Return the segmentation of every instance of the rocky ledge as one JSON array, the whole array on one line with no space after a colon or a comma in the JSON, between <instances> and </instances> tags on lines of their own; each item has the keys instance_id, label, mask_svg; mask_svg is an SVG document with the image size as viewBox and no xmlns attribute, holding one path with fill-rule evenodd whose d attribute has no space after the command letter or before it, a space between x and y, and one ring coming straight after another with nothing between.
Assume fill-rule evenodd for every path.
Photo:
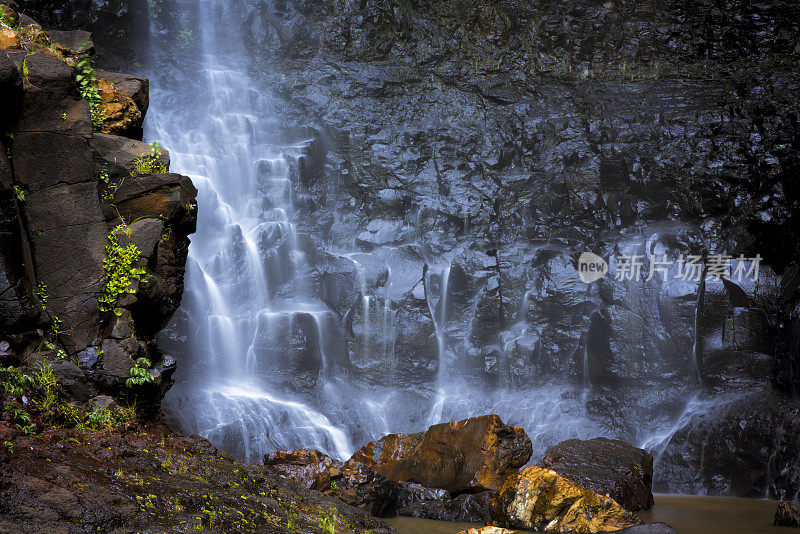
<instances>
[{"instance_id":1,"label":"rocky ledge","mask_svg":"<svg viewBox=\"0 0 800 534\"><path fill-rule=\"evenodd\" d=\"M322 528L328 524L338 533L356 533L393 534L393 528L363 511L316 492L289 485L263 466L235 461L200 437L176 437L165 427L158 425L133 426L119 430L94 432L74 429L57 429L34 436L24 436L16 430L0 423L0 441L14 441L13 451L0 446L0 531L7 534L78 533L89 532L118 533L141 532L223 532L230 533L263 532L277 533L333 531Z\"/></svg>"},{"instance_id":2,"label":"rocky ledge","mask_svg":"<svg viewBox=\"0 0 800 534\"><path fill-rule=\"evenodd\" d=\"M171 381L175 360L159 350L154 339L180 304L189 234L194 232L196 218L195 189L188 177L169 173L169 154L157 145L141 142L142 122L148 106L148 80L139 77L93 70L91 58L94 48L88 31L46 31L28 16L18 13L16 4L4 1L0 57L0 210L0 366L8 372L14 368L31 375L35 366L44 366L56 375L60 399L79 409L94 397L104 394L155 412ZM13 422L26 427L24 419Z\"/></svg>"},{"instance_id":3,"label":"rocky ledge","mask_svg":"<svg viewBox=\"0 0 800 534\"><path fill-rule=\"evenodd\" d=\"M652 507L653 456L624 442L602 438L587 441L568 440L551 448L537 466L530 466L518 471L532 457L531 441L523 430L505 425L497 415L487 415L461 421L434 425L425 432L411 435L391 434L364 446L344 463L314 450L280 451L265 456L264 464L277 474L304 488L317 490L381 517L400 515L450 521L464 521L558 533L587 532L675 532L665 524L645 525L630 511ZM485 531L503 533L503 528Z\"/></svg>"}]
</instances>

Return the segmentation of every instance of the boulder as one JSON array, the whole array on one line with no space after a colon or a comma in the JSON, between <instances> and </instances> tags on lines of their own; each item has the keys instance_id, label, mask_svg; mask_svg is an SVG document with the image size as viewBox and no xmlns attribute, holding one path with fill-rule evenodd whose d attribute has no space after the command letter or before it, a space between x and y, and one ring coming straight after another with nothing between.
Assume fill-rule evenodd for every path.
<instances>
[{"instance_id":1,"label":"boulder","mask_svg":"<svg viewBox=\"0 0 800 534\"><path fill-rule=\"evenodd\" d=\"M148 78L102 70L98 70L96 75L100 78L106 80L129 96L135 103L142 115L146 114L149 106L149 82Z\"/></svg>"},{"instance_id":2,"label":"boulder","mask_svg":"<svg viewBox=\"0 0 800 534\"><path fill-rule=\"evenodd\" d=\"M499 527L489 526L478 528L472 528L465 530L459 532L458 534L514 534L519 531L514 530L510 530Z\"/></svg>"},{"instance_id":3,"label":"boulder","mask_svg":"<svg viewBox=\"0 0 800 534\"><path fill-rule=\"evenodd\" d=\"M395 515L397 506L398 484L384 478L362 463L352 460L345 463L329 457L314 449L301 449L292 451L280 451L265 455L264 464L268 469L306 489L313 489L336 497L348 504L368 510L374 517L390 517Z\"/></svg>"},{"instance_id":4,"label":"boulder","mask_svg":"<svg viewBox=\"0 0 800 534\"><path fill-rule=\"evenodd\" d=\"M397 504L397 515L442 521L461 522L488 523L492 522L492 501L498 494L494 491L486 491L475 493L465 493L452 497L446 490L426 488L418 484L404 482L400 482L398 491Z\"/></svg>"},{"instance_id":5,"label":"boulder","mask_svg":"<svg viewBox=\"0 0 800 534\"><path fill-rule=\"evenodd\" d=\"M578 483L586 489L612 498L629 511L645 510L651 508L654 502L652 491L653 467L653 456L646 452L623 441L600 437L588 440L570 439L562 442L548 449L543 459L537 464L541 467L551 469L560 475Z\"/></svg>"},{"instance_id":6,"label":"boulder","mask_svg":"<svg viewBox=\"0 0 800 534\"><path fill-rule=\"evenodd\" d=\"M327 456L315 449L300 449L291 451L279 451L265 455L263 460L265 466L284 478L288 479L307 489L314 487L317 480L325 471L334 476L341 475L342 462Z\"/></svg>"},{"instance_id":7,"label":"boulder","mask_svg":"<svg viewBox=\"0 0 800 534\"><path fill-rule=\"evenodd\" d=\"M103 117L100 127L101 133L137 137L141 138L143 114L130 96L106 79L99 77L97 85L101 97L100 108Z\"/></svg>"},{"instance_id":8,"label":"boulder","mask_svg":"<svg viewBox=\"0 0 800 534\"><path fill-rule=\"evenodd\" d=\"M776 526L793 527L800 527L800 512L796 504L788 501L783 501L778 504L775 515L773 524Z\"/></svg>"},{"instance_id":9,"label":"boulder","mask_svg":"<svg viewBox=\"0 0 800 534\"><path fill-rule=\"evenodd\" d=\"M92 40L92 33L81 30L64 31L54 30L48 30L47 34L52 44L66 55L75 55L83 53L94 54L94 46Z\"/></svg>"},{"instance_id":10,"label":"boulder","mask_svg":"<svg viewBox=\"0 0 800 534\"><path fill-rule=\"evenodd\" d=\"M335 474L335 470L329 470L322 473L318 478L313 488L336 496L347 504L365 509L377 517L391 517L396 515L398 488L397 483L387 479L360 462L349 460L342 466L340 475Z\"/></svg>"},{"instance_id":11,"label":"boulder","mask_svg":"<svg viewBox=\"0 0 800 534\"><path fill-rule=\"evenodd\" d=\"M390 434L377 441L368 443L353 455L353 459L362 462L390 480L418 483L431 488L440 488L455 493L498 489L506 478L527 462L532 453L531 440L522 429L514 428L503 423L499 416L493 414L431 426L426 432L415 434Z\"/></svg>"},{"instance_id":12,"label":"boulder","mask_svg":"<svg viewBox=\"0 0 800 534\"><path fill-rule=\"evenodd\" d=\"M0 28L0 49L20 49L20 39L12 29L8 28Z\"/></svg>"},{"instance_id":13,"label":"boulder","mask_svg":"<svg viewBox=\"0 0 800 534\"><path fill-rule=\"evenodd\" d=\"M637 525L642 522L634 514L624 509L613 499L586 490L578 484L557 474L555 471L535 466L530 466L517 473L510 476L503 485L495 502L494 510L496 522L503 526L514 528L524 528L555 533L581 533L610 532Z\"/></svg>"}]
</instances>

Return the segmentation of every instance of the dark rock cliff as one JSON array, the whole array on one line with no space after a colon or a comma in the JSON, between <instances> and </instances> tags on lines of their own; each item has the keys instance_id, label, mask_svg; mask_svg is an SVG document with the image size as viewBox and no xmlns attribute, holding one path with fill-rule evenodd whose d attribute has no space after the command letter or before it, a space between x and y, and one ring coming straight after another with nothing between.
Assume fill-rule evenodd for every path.
<instances>
[{"instance_id":1,"label":"dark rock cliff","mask_svg":"<svg viewBox=\"0 0 800 534\"><path fill-rule=\"evenodd\" d=\"M787 420L796 421L800 355L797 228L800 160L800 110L797 69L800 47L796 2L517 2L372 0L337 4L309 1L274 3L249 22L253 60L286 103L285 122L316 125L296 137L313 137L299 171L304 189L299 195L312 250L358 245L376 263L417 276L393 280L391 309L396 316L393 359L362 348L357 277L352 268L321 261L319 293L344 310L351 308L357 341L349 346L349 363L370 380L429 392L442 360L430 340L435 326L417 282L432 258L450 258L446 340L457 373L473 377L473 384L534 384L567 377L588 388L587 411L606 433L642 443L671 415L684 430L660 436L667 453L656 455L656 489L747 495L791 496L800 488L791 467L800 457L798 441L782 439ZM588 287L576 279L577 256L587 249L608 259L621 254L642 254L644 274L657 257L728 255L763 258L759 279L681 283L658 275L646 281L615 280L614 275ZM767 443L751 462L760 478L747 489L733 460L752 447L745 433L726 431L755 417ZM712 466L704 463L701 450L717 439L733 439ZM729 406L723 400L751 391L768 399L753 415L744 400ZM712 431L695 416L702 411L719 420ZM379 268L367 285L382 286ZM513 327L520 319L529 325L522 334Z\"/></svg>"},{"instance_id":2,"label":"dark rock cliff","mask_svg":"<svg viewBox=\"0 0 800 534\"><path fill-rule=\"evenodd\" d=\"M442 360L436 349L434 315L445 315L450 377L465 377L476 397L491 396L494 386L526 387L564 379L586 392L586 411L601 433L647 444L654 453L656 489L735 494L794 495L800 487L791 467L800 459L800 445L782 437L797 419L800 366L798 239L800 136L797 65L800 54L800 15L796 2L697 1L659 0L640 2L438 0L433 2L378 0L332 2L290 0L255 4L248 22L239 28L250 45L249 64L277 94L275 122L290 126L285 136L306 146L297 164L301 242L312 266L315 295L342 316L350 341L331 364L357 383L399 388L430 398ZM646 256L645 273L658 254L763 256L759 281L680 283L659 275L647 281L606 279L587 287L576 277L575 260L588 249L607 259L626 253ZM113 33L114 23L140 38L146 20L167 47L162 59L175 67L168 49L194 20L175 21L167 0L145 18L146 3L115 0L105 7L74 1L50 10L50 2L30 2L50 23L96 26L114 49L111 65L137 58ZM382 293L371 301L392 320L392 343L362 316L360 272L331 250L360 250L368 290ZM310 392L317 385L318 369L279 369L270 375L277 385ZM443 279L427 265L443 258L450 264L448 310L429 309L426 291L439 292ZM751 452L750 431L734 431L750 419L764 438L763 447ZM726 455L704 460L702 450L726 435ZM752 458L753 472L741 473L733 459L741 452ZM285 256L284 244L268 242L268 253ZM746 400L762 399L757 413ZM7 268L9 281L24 276ZM659 436L656 429L681 428Z\"/></svg>"},{"instance_id":3,"label":"dark rock cliff","mask_svg":"<svg viewBox=\"0 0 800 534\"><path fill-rule=\"evenodd\" d=\"M138 358L148 358L155 381L138 392L142 405L157 407L170 384L175 360L158 349L154 339L180 304L189 235L195 230L196 192L188 177L167 173L168 155L136 139L100 133L94 130L116 131L115 119L128 134L141 136L141 121L147 106L147 80L127 75L100 72L107 89L98 105L103 118L99 128L90 103L80 93L80 67L76 66L83 50L92 50L88 32L46 31L23 14L15 30L22 38L16 50L0 50L0 92L3 104L0 168L0 217L0 342L3 365L22 365L28 358L58 362L78 385L71 391L79 402L99 394L121 395L128 392L125 383ZM136 256L115 275L108 267L115 240L120 252L135 244ZM123 284L114 302L102 312L100 298L108 292L112 281ZM159 165L134 168L137 162L145 161L155 149ZM145 269L141 281L129 276L131 269Z\"/></svg>"}]
</instances>

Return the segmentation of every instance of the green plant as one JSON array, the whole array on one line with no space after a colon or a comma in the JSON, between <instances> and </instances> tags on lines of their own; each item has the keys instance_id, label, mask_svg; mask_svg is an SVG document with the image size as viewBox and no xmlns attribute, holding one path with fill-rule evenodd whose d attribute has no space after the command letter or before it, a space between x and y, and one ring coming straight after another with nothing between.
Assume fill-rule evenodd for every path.
<instances>
[{"instance_id":1,"label":"green plant","mask_svg":"<svg viewBox=\"0 0 800 534\"><path fill-rule=\"evenodd\" d=\"M133 242L124 247L119 244L119 233L130 237L130 228L124 224L120 224L111 231L107 238L109 242L106 246L107 257L103 261L103 269L107 279L103 293L98 299L101 311L106 312L114 312L117 316L122 313L116 309L119 297L126 293L135 294L136 290L130 286L135 281L143 283L147 281L146 269L134 267L140 256L140 251Z\"/></svg>"},{"instance_id":2,"label":"green plant","mask_svg":"<svg viewBox=\"0 0 800 534\"><path fill-rule=\"evenodd\" d=\"M34 288L34 293L38 300L40 305L43 310L46 308L47 300L48 302L47 285L42 281L37 283L35 290Z\"/></svg>"},{"instance_id":3,"label":"green plant","mask_svg":"<svg viewBox=\"0 0 800 534\"><path fill-rule=\"evenodd\" d=\"M157 141L153 141L149 146L148 152L137 157L133 163L133 170L135 174L162 174L168 172L167 166L159 160L162 154L162 150Z\"/></svg>"},{"instance_id":4,"label":"green plant","mask_svg":"<svg viewBox=\"0 0 800 534\"><path fill-rule=\"evenodd\" d=\"M14 21L10 13L5 10L7 9L11 10L4 5L0 5L0 25L9 28L13 28L14 24Z\"/></svg>"},{"instance_id":5,"label":"green plant","mask_svg":"<svg viewBox=\"0 0 800 534\"><path fill-rule=\"evenodd\" d=\"M335 534L335 526L339 520L339 516L334 508L331 508L319 516L318 525L321 530L327 534Z\"/></svg>"},{"instance_id":6,"label":"green plant","mask_svg":"<svg viewBox=\"0 0 800 534\"><path fill-rule=\"evenodd\" d=\"M334 480L333 479L330 483L330 489L334 491L336 491L338 488L337 482Z\"/></svg>"},{"instance_id":7,"label":"green plant","mask_svg":"<svg viewBox=\"0 0 800 534\"><path fill-rule=\"evenodd\" d=\"M31 420L30 414L26 410L18 408L12 409L12 419L14 422L14 426L24 434L28 436L36 434L36 426Z\"/></svg>"},{"instance_id":8,"label":"green plant","mask_svg":"<svg viewBox=\"0 0 800 534\"><path fill-rule=\"evenodd\" d=\"M101 196L101 201L108 201L113 199L119 184L113 183L111 180L110 174L106 168L103 168L99 174L98 179L104 186Z\"/></svg>"},{"instance_id":9,"label":"green plant","mask_svg":"<svg viewBox=\"0 0 800 534\"><path fill-rule=\"evenodd\" d=\"M190 29L183 29L178 33L177 38L178 43L181 49L185 48L191 44L193 37L193 31Z\"/></svg>"},{"instance_id":10,"label":"green plant","mask_svg":"<svg viewBox=\"0 0 800 534\"><path fill-rule=\"evenodd\" d=\"M148 9L150 14L153 19L158 18L162 10L162 0L148 0Z\"/></svg>"},{"instance_id":11,"label":"green plant","mask_svg":"<svg viewBox=\"0 0 800 534\"><path fill-rule=\"evenodd\" d=\"M104 120L104 114L101 106L102 98L98 87L97 86L98 80L95 69L93 68L91 57L86 53L82 53L75 66L76 74L75 79L82 97L88 102L90 107L92 124L95 129L100 129Z\"/></svg>"},{"instance_id":12,"label":"green plant","mask_svg":"<svg viewBox=\"0 0 800 534\"><path fill-rule=\"evenodd\" d=\"M3 445L8 451L8 452L13 454L14 450L13 443L9 441L3 441Z\"/></svg>"},{"instance_id":13,"label":"green plant","mask_svg":"<svg viewBox=\"0 0 800 534\"><path fill-rule=\"evenodd\" d=\"M20 202L24 202L25 200L25 196L24 192L19 186L15 185L14 184L13 189L14 193L16 197Z\"/></svg>"},{"instance_id":14,"label":"green plant","mask_svg":"<svg viewBox=\"0 0 800 534\"><path fill-rule=\"evenodd\" d=\"M62 120L66 121L67 119L67 113L65 112L63 112L61 116L62 118Z\"/></svg>"},{"instance_id":15,"label":"green plant","mask_svg":"<svg viewBox=\"0 0 800 534\"><path fill-rule=\"evenodd\" d=\"M130 377L126 380L125 384L127 388L131 389L136 386L140 386L154 381L154 378L148 369L151 365L150 361L145 358L138 358L134 366L130 371Z\"/></svg>"},{"instance_id":16,"label":"green plant","mask_svg":"<svg viewBox=\"0 0 800 534\"><path fill-rule=\"evenodd\" d=\"M287 514L287 528L294 530L298 529L300 524L299 512L293 508Z\"/></svg>"},{"instance_id":17,"label":"green plant","mask_svg":"<svg viewBox=\"0 0 800 534\"><path fill-rule=\"evenodd\" d=\"M60 332L63 321L56 316L53 316L51 323L51 327L50 332L54 337L58 335Z\"/></svg>"}]
</instances>

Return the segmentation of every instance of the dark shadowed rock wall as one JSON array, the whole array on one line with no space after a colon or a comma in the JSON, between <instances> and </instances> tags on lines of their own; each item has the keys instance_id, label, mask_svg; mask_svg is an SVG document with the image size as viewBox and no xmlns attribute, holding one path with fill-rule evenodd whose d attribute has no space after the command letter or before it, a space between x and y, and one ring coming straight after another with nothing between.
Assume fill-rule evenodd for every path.
<instances>
[{"instance_id":1,"label":"dark shadowed rock wall","mask_svg":"<svg viewBox=\"0 0 800 534\"><path fill-rule=\"evenodd\" d=\"M63 361L58 365L78 383L73 396L80 402L100 393L118 395L126 393L125 382L136 359L145 356L153 365L154 384L141 400L156 407L170 383L175 359L160 352L153 340L178 307L183 291L183 275L189 235L194 231L196 191L188 178L174 174L133 173L134 160L148 153L149 145L134 139L94 132L89 102L81 97L76 80L75 57L80 48L60 54L54 43L83 41L90 35L84 32L45 32L24 14L16 31L23 37L18 49L0 51L0 90L3 106L0 172L0 234L3 240L0 255L0 357L5 365L19 365L29 360ZM101 311L99 300L110 280L104 268L112 233L122 248L134 243L139 253L132 266L147 270L147 282L130 281L131 292L124 291L113 311ZM146 103L147 81L122 74L111 77L132 97ZM44 35L35 42L26 40L25 35ZM146 105L138 112L139 128ZM121 223L127 224L127 231L116 230ZM168 154L161 154L168 165Z\"/></svg>"}]
</instances>

